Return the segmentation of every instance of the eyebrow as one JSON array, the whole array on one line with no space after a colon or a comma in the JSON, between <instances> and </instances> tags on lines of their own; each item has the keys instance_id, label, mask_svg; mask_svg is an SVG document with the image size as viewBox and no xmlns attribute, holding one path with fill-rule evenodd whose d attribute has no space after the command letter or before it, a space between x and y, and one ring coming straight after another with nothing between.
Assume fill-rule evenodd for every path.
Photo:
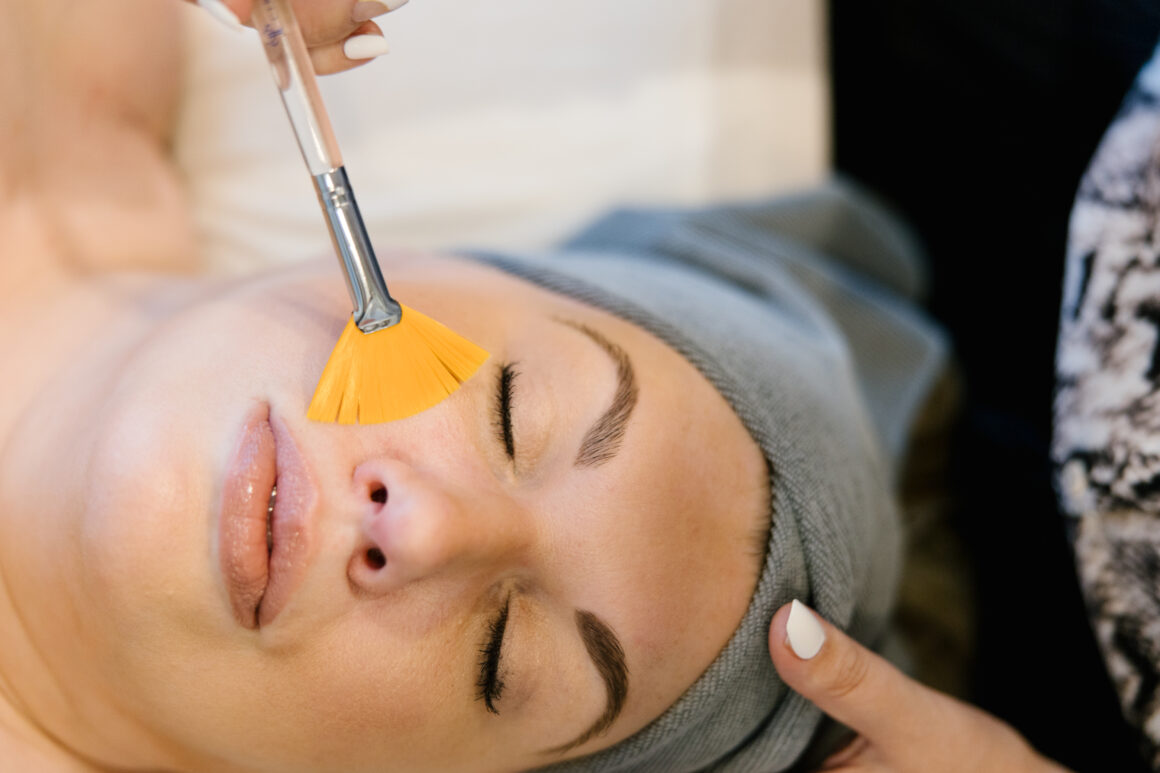
<instances>
[{"instance_id":1,"label":"eyebrow","mask_svg":"<svg viewBox=\"0 0 1160 773\"><path fill-rule=\"evenodd\" d=\"M587 651L604 683L606 692L606 702L605 709L592 725L571 741L544 752L550 754L561 754L581 745L607 730L621 713L627 698L629 677L624 651L614 631L595 614L587 611L577 610L575 614L576 624Z\"/></svg>"},{"instance_id":2,"label":"eyebrow","mask_svg":"<svg viewBox=\"0 0 1160 773\"><path fill-rule=\"evenodd\" d=\"M617 369L617 385L610 405L588 430L581 444L573 465L579 467L596 467L612 459L620 449L629 420L638 400L639 390L631 362L626 352L599 332L581 323L568 320L556 320L584 334L599 346L611 358Z\"/></svg>"}]
</instances>

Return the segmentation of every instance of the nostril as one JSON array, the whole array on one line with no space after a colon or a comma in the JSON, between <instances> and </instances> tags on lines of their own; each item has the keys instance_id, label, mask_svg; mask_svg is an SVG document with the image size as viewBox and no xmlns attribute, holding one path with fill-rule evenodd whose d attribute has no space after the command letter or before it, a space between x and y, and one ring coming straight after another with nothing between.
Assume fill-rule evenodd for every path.
<instances>
[{"instance_id":1,"label":"nostril","mask_svg":"<svg viewBox=\"0 0 1160 773\"><path fill-rule=\"evenodd\" d=\"M386 560L385 556L379 548L369 548L365 554L365 561L370 568L376 571L384 568L386 564Z\"/></svg>"},{"instance_id":2,"label":"nostril","mask_svg":"<svg viewBox=\"0 0 1160 773\"><path fill-rule=\"evenodd\" d=\"M371 500L379 504L385 504L388 496L386 488L382 486L379 486L372 490L370 496Z\"/></svg>"}]
</instances>

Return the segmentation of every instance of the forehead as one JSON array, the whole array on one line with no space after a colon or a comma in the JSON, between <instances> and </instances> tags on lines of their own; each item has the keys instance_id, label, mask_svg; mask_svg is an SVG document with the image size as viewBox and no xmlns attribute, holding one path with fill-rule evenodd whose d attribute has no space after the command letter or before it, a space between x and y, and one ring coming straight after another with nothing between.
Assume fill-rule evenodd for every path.
<instances>
[{"instance_id":1,"label":"forehead","mask_svg":"<svg viewBox=\"0 0 1160 773\"><path fill-rule=\"evenodd\" d=\"M601 467L573 475L546 508L573 530L567 555L560 559L569 571L588 572L605 580L584 585L574 600L577 607L595 610L618 632L627 655L631 680L630 697L619 729L640 726L670 706L713 660L741 621L756 583L760 557L754 555L754 535L769 518L769 480L762 453L728 403L707 380L679 354L646 331L601 311L586 319L627 353L639 385L639 398L618 456ZM614 388L610 378L601 380L594 402L606 406ZM599 527L599 539L587 532L596 512L606 514Z\"/></svg>"}]
</instances>

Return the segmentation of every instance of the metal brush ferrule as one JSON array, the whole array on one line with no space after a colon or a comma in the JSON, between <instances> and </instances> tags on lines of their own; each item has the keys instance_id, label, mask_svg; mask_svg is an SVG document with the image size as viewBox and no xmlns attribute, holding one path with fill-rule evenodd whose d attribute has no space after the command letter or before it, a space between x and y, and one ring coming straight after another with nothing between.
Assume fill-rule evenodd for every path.
<instances>
[{"instance_id":1,"label":"metal brush ferrule","mask_svg":"<svg viewBox=\"0 0 1160 773\"><path fill-rule=\"evenodd\" d=\"M384 281L344 167L339 167L314 176L317 194L326 214L332 240L343 267L352 304L354 321L363 333L370 333L396 324L402 319L402 307L391 296Z\"/></svg>"}]
</instances>

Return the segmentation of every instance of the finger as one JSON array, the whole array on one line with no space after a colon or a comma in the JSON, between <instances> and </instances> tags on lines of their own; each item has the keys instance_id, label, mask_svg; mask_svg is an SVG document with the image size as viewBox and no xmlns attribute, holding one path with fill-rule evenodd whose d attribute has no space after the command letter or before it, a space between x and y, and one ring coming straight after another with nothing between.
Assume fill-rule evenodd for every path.
<instances>
[{"instance_id":1,"label":"finger","mask_svg":"<svg viewBox=\"0 0 1160 773\"><path fill-rule=\"evenodd\" d=\"M350 16L357 24L380 16L395 10L407 4L408 0L361 0L355 3Z\"/></svg>"},{"instance_id":2,"label":"finger","mask_svg":"<svg viewBox=\"0 0 1160 773\"><path fill-rule=\"evenodd\" d=\"M360 25L351 36L341 42L310 49L310 55L315 72L320 75L325 75L352 69L388 52L388 48L380 29L375 23L367 21Z\"/></svg>"},{"instance_id":3,"label":"finger","mask_svg":"<svg viewBox=\"0 0 1160 773\"><path fill-rule=\"evenodd\" d=\"M866 738L870 744L890 748L901 748L916 742L915 734L929 725L931 694L929 690L908 678L886 660L866 649L801 603L796 601L784 606L775 614L770 631L770 651L776 668L786 683L829 715Z\"/></svg>"},{"instance_id":4,"label":"finger","mask_svg":"<svg viewBox=\"0 0 1160 773\"><path fill-rule=\"evenodd\" d=\"M322 47L343 42L353 34L360 24L370 19L388 12L405 4L406 0L375 0L371 2L357 2L353 0L342 0L334 2L306 2L302 0L293 0L293 11L304 40L309 48ZM255 0L197 0L199 4L207 6L213 5L226 7L244 24L253 26L252 14Z\"/></svg>"},{"instance_id":5,"label":"finger","mask_svg":"<svg viewBox=\"0 0 1160 773\"><path fill-rule=\"evenodd\" d=\"M356 30L364 23L402 7L409 0L347 0L343 2L294 2L294 8L304 37L309 47L319 47L335 43L340 43L357 34Z\"/></svg>"},{"instance_id":6,"label":"finger","mask_svg":"<svg viewBox=\"0 0 1160 773\"><path fill-rule=\"evenodd\" d=\"M342 42L352 34L359 23L354 21L352 16L353 0L342 2L292 2L294 11L304 40L309 48L319 47Z\"/></svg>"}]
</instances>

